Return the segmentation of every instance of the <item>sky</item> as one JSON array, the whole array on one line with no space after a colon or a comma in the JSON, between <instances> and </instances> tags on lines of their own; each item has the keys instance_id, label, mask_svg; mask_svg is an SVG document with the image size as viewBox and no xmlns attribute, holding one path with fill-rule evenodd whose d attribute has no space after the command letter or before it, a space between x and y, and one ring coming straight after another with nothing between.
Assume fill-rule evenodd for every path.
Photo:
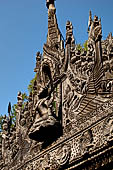
<instances>
[{"instance_id":1,"label":"sky","mask_svg":"<svg viewBox=\"0 0 113 170\"><path fill-rule=\"evenodd\" d=\"M7 114L7 109L9 101L13 104L17 103L17 95L19 91L28 93L27 87L28 87L30 81L34 76L35 60L36 52L39 51L43 54L43 45L46 41L47 33L47 26L48 28L47 21L47 9L45 4L46 0L0 0L0 115ZM89 14L89 10L91 10L93 16L96 15L101 18L102 24L103 40L108 36L109 32L113 32L113 0L56 0L57 17L60 30L65 40L65 33L66 21L69 20L72 22L74 29L74 35L77 43L81 43L82 44L88 39L87 28Z\"/></svg>"}]
</instances>

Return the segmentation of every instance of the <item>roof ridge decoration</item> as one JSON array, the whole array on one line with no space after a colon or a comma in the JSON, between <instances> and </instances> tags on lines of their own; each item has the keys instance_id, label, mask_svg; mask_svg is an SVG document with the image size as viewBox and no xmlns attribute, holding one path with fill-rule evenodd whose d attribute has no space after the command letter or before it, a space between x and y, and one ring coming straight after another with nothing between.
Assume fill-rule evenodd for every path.
<instances>
[{"instance_id":1,"label":"roof ridge decoration","mask_svg":"<svg viewBox=\"0 0 113 170\"><path fill-rule=\"evenodd\" d=\"M93 20L92 17L91 10L89 16L87 50L80 51L75 43L73 32L73 27L71 22L67 20L66 27L66 34L65 43L58 27L56 14L55 1L53 0L46 0L46 4L48 9L48 30L47 41L43 47L43 56L37 51L36 58L36 67L34 70L36 73L36 80L34 81L33 90L29 95L27 101L23 104L22 93L19 91L17 98L16 119L16 123L14 127L11 126L10 109L11 105L8 107L9 117L5 116L3 123L3 129L0 146L0 170L13 170L15 169L20 170L48 170L56 170L63 169L67 170L76 169L98 169L106 166L113 162L113 116L113 38L111 33L106 40L101 40L102 34L101 19L100 21L96 15Z\"/></svg>"}]
</instances>

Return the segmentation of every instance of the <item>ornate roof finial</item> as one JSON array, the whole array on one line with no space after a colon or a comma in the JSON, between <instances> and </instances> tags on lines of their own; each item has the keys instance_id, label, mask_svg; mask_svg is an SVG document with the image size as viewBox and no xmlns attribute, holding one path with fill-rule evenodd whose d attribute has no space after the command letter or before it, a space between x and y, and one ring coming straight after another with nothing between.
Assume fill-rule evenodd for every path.
<instances>
[{"instance_id":1,"label":"ornate roof finial","mask_svg":"<svg viewBox=\"0 0 113 170\"><path fill-rule=\"evenodd\" d=\"M9 102L8 108L8 112L10 116L11 108L11 102Z\"/></svg>"},{"instance_id":2,"label":"ornate roof finial","mask_svg":"<svg viewBox=\"0 0 113 170\"><path fill-rule=\"evenodd\" d=\"M90 9L89 14L89 20L92 20L92 13Z\"/></svg>"},{"instance_id":3,"label":"ornate roof finial","mask_svg":"<svg viewBox=\"0 0 113 170\"><path fill-rule=\"evenodd\" d=\"M56 0L46 0L46 5L48 9L54 9L55 7L54 1Z\"/></svg>"},{"instance_id":4,"label":"ornate roof finial","mask_svg":"<svg viewBox=\"0 0 113 170\"><path fill-rule=\"evenodd\" d=\"M92 14L90 9L89 13L89 17L88 26L88 32L89 32L92 21Z\"/></svg>"}]
</instances>

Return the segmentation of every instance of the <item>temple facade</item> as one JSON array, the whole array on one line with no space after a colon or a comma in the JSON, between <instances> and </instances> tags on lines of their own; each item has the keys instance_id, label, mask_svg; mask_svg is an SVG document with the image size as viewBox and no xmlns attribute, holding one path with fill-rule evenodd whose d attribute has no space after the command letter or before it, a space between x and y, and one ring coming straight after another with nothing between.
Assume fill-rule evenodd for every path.
<instances>
[{"instance_id":1,"label":"temple facade","mask_svg":"<svg viewBox=\"0 0 113 170\"><path fill-rule=\"evenodd\" d=\"M54 0L46 0L46 5L48 9L48 29L47 40L43 47L43 56L37 51L36 60L36 66L35 70L37 79L34 81L33 90L29 95L27 101L23 103L22 93L20 91L17 96L16 123L12 128L10 115L5 117L3 123L2 139L0 143L0 169L3 170L79 170L113 169L113 37L111 33L108 36L106 40L102 40L102 31L101 20L96 16L92 17L91 10L89 14L87 50L86 49L78 50L73 34L73 27L71 22L67 20L66 27L66 34L65 41L59 29L57 21L55 4ZM10 104L9 106L9 114L10 112Z\"/></svg>"}]
</instances>

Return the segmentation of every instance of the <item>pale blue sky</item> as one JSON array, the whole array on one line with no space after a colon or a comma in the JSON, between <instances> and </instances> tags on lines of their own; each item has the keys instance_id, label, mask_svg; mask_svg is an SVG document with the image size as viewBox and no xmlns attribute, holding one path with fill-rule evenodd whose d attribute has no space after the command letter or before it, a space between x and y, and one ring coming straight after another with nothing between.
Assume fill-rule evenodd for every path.
<instances>
[{"instance_id":1,"label":"pale blue sky","mask_svg":"<svg viewBox=\"0 0 113 170\"><path fill-rule=\"evenodd\" d=\"M45 0L0 0L0 114L6 114L7 110L8 102L11 101L12 105L17 102L17 95L18 91L27 92L27 87L30 81L34 76L33 70L35 67L35 55L37 51L42 51L43 45L46 41L47 31L47 10L45 4ZM76 39L77 43L83 43L88 38L87 31L87 25L89 13L89 10L92 10L92 14L101 17L102 21L103 39L105 39L110 31L113 33L113 0L57 0L56 5L57 11L57 15L59 27L65 39L65 29L66 21L68 20L72 21L74 28L74 35Z\"/></svg>"}]
</instances>

